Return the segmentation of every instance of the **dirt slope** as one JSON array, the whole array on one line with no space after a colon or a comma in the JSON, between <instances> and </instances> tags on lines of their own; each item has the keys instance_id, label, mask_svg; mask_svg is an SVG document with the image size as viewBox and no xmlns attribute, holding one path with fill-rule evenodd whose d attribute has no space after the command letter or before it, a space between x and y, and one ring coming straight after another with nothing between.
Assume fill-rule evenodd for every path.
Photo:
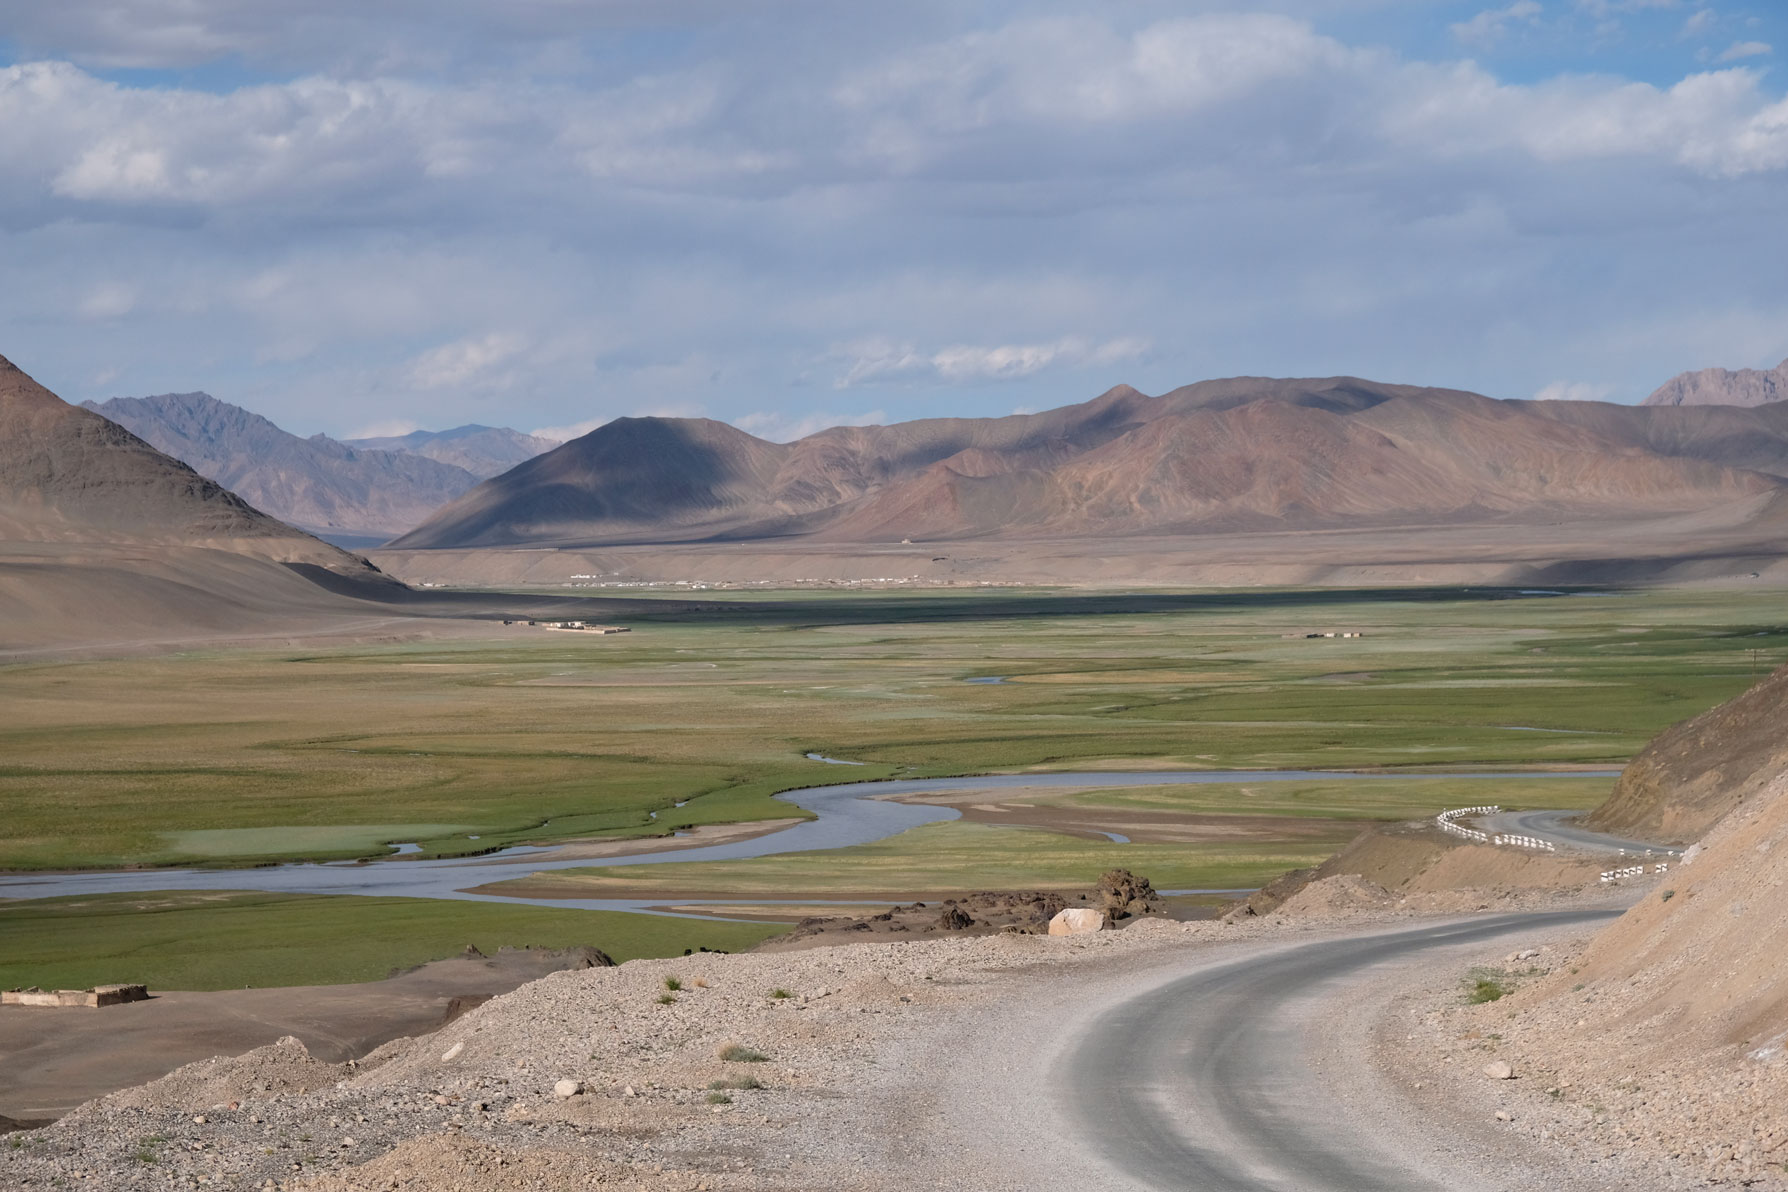
<instances>
[{"instance_id":1,"label":"dirt slope","mask_svg":"<svg viewBox=\"0 0 1788 1192\"><path fill-rule=\"evenodd\" d=\"M1783 666L1743 695L1662 732L1626 767L1609 799L1586 818L1592 827L1615 834L1674 843L1692 843L1734 809L1751 801L1788 769L1788 666Z\"/></svg>"},{"instance_id":2,"label":"dirt slope","mask_svg":"<svg viewBox=\"0 0 1788 1192\"><path fill-rule=\"evenodd\" d=\"M1562 518L1633 519L1761 508L1788 487L1788 417L1734 426L1707 411L1570 412L1449 390L1387 385L1350 378L1295 380L1236 378L1193 385L1153 399L1122 385L1084 404L1000 419L929 419L883 427L833 428L791 444L770 443L706 419L621 419L481 485L390 545L398 549L768 540L837 543L1098 537L1243 530L1519 522L1548 525ZM1648 419L1672 424L1652 432Z\"/></svg>"}]
</instances>

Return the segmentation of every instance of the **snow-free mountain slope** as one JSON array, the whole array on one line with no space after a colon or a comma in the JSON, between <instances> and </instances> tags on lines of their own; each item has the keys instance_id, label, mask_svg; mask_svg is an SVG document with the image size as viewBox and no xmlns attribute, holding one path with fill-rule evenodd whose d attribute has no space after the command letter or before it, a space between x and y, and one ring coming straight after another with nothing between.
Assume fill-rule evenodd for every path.
<instances>
[{"instance_id":1,"label":"snow-free mountain slope","mask_svg":"<svg viewBox=\"0 0 1788 1192\"><path fill-rule=\"evenodd\" d=\"M771 443L706 420L623 418L478 487L391 545L399 549L803 539L826 543L1163 534L1679 515L1767 500L1788 490L1788 417L1757 411L1613 409L1592 404L1503 402L1460 391L1380 384L1353 378L1298 380L1236 378L1193 385L1153 398L1122 385L1088 402L1035 414L992 419L930 419L879 427L834 427L790 444Z\"/></svg>"},{"instance_id":2,"label":"snow-free mountain slope","mask_svg":"<svg viewBox=\"0 0 1788 1192\"><path fill-rule=\"evenodd\" d=\"M419 455L389 451L357 449L321 435L306 439L290 434L262 416L199 392L139 398L118 398L86 405L268 512L306 530L381 539L403 532L476 484L479 478L463 468Z\"/></svg>"}]
</instances>

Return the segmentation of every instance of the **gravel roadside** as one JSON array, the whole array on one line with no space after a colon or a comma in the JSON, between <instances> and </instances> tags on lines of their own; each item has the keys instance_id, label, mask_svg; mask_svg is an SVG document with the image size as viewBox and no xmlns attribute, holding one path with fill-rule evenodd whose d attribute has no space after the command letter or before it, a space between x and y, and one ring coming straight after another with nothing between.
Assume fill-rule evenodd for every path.
<instances>
[{"instance_id":1,"label":"gravel roadside","mask_svg":"<svg viewBox=\"0 0 1788 1192\"><path fill-rule=\"evenodd\" d=\"M315 1062L294 1042L186 1067L157 1082L94 1101L50 1128L0 1139L0 1187L117 1189L264 1188L344 1192L365 1190L624 1187L642 1189L1121 1189L1135 1186L1081 1151L1063 1128L1050 1068L1072 1040L1074 1022L1200 965L1359 931L1412 924L1405 914L1335 923L1269 918L1250 923L1144 921L1121 931L1067 938L1012 934L970 939L862 944L783 954L703 955L554 974L476 1009L433 1035L391 1043L353 1066ZM1586 1182L1571 1152L1544 1149L1517 1182L1506 1181L1509 1129L1469 1100L1408 1096L1399 1053L1384 1042L1446 985L1432 965L1372 974L1372 990L1347 1006L1386 1004L1390 1016L1312 1013L1310 1030L1321 1081L1338 1089L1363 1130L1394 1138L1456 1176L1451 1188L1634 1187Z\"/></svg>"}]
</instances>

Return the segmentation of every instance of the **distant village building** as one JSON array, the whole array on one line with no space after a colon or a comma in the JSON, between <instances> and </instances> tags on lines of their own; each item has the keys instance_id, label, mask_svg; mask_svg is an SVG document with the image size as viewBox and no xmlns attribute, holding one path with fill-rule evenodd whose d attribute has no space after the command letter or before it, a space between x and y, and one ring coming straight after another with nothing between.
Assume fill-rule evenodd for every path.
<instances>
[{"instance_id":1,"label":"distant village building","mask_svg":"<svg viewBox=\"0 0 1788 1192\"><path fill-rule=\"evenodd\" d=\"M33 987L19 990L0 991L0 1005L15 1005L31 1007L101 1007L148 1000L147 987L141 984L113 984L96 986L85 990L62 990L48 991Z\"/></svg>"}]
</instances>

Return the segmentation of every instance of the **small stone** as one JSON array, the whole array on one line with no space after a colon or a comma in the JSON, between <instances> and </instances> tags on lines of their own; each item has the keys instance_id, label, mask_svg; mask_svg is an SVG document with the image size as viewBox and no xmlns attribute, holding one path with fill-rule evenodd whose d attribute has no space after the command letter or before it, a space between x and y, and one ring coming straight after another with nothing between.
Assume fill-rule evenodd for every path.
<instances>
[{"instance_id":1,"label":"small stone","mask_svg":"<svg viewBox=\"0 0 1788 1192\"><path fill-rule=\"evenodd\" d=\"M1495 1115L1496 1119L1501 1122L1508 1122L1512 1121L1512 1116L1507 1110L1498 1110Z\"/></svg>"},{"instance_id":2,"label":"small stone","mask_svg":"<svg viewBox=\"0 0 1788 1192\"><path fill-rule=\"evenodd\" d=\"M570 1079L561 1079L554 1084L553 1091L555 1096L562 1099L577 1096L585 1090L581 1081Z\"/></svg>"},{"instance_id":3,"label":"small stone","mask_svg":"<svg viewBox=\"0 0 1788 1192\"><path fill-rule=\"evenodd\" d=\"M206 1124L208 1119L203 1115L195 1115L191 1120L196 1124Z\"/></svg>"},{"instance_id":4,"label":"small stone","mask_svg":"<svg viewBox=\"0 0 1788 1192\"><path fill-rule=\"evenodd\" d=\"M1494 1061L1485 1065L1482 1070L1483 1074L1487 1077L1494 1080L1505 1080L1514 1078L1515 1073L1512 1065L1505 1061Z\"/></svg>"},{"instance_id":5,"label":"small stone","mask_svg":"<svg viewBox=\"0 0 1788 1192\"><path fill-rule=\"evenodd\" d=\"M623 1090L623 1096L629 1098L637 1097L638 1095L634 1088L631 1086L626 1086Z\"/></svg>"},{"instance_id":6,"label":"small stone","mask_svg":"<svg viewBox=\"0 0 1788 1192\"><path fill-rule=\"evenodd\" d=\"M464 1046L463 1041L454 1043L441 1057L442 1062L447 1062L452 1060L462 1053Z\"/></svg>"}]
</instances>

